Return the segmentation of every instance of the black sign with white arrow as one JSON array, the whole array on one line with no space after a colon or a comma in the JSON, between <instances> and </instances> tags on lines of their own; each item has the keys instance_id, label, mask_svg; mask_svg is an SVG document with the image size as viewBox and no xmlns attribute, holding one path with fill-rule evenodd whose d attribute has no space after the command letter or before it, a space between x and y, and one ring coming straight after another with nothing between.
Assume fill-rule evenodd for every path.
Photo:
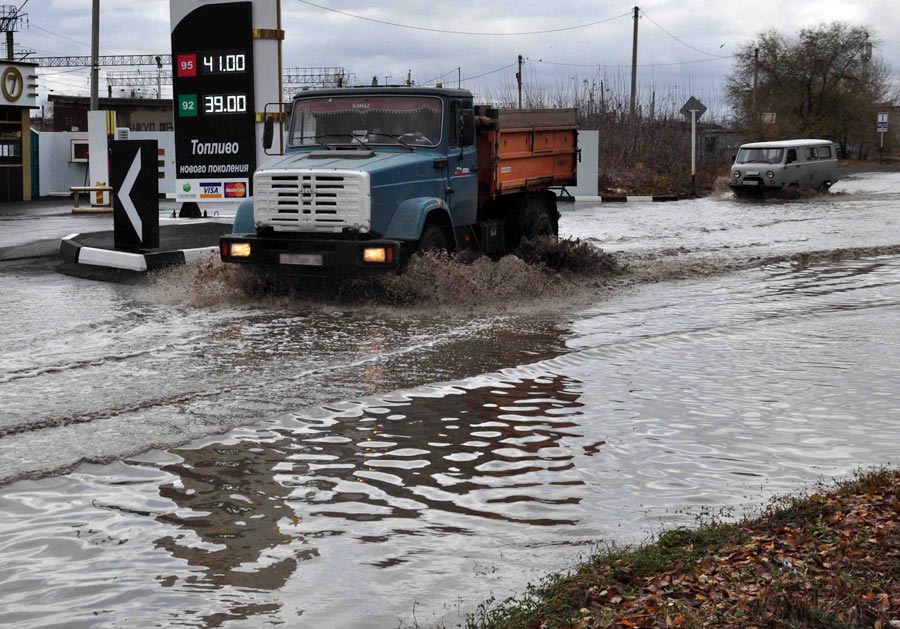
<instances>
[{"instance_id":1,"label":"black sign with white arrow","mask_svg":"<svg viewBox=\"0 0 900 629\"><path fill-rule=\"evenodd\" d=\"M111 150L111 185L113 189L114 229L115 248L129 250L155 249L159 247L158 149L156 140L121 140L110 142Z\"/></svg>"}]
</instances>

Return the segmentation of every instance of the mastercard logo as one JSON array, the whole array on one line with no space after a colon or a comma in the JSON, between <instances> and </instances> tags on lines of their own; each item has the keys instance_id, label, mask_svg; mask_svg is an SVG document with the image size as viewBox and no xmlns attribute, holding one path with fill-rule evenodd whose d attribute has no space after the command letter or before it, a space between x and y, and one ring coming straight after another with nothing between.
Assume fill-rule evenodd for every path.
<instances>
[{"instance_id":1,"label":"mastercard logo","mask_svg":"<svg viewBox=\"0 0 900 629\"><path fill-rule=\"evenodd\" d=\"M246 188L245 184L241 183L225 183L224 196L228 198L241 198L246 197Z\"/></svg>"}]
</instances>

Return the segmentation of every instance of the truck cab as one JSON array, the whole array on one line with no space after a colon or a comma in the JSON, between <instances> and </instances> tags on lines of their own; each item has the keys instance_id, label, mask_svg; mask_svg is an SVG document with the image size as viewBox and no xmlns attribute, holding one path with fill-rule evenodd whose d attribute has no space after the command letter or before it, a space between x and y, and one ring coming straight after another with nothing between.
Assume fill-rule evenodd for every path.
<instances>
[{"instance_id":1,"label":"truck cab","mask_svg":"<svg viewBox=\"0 0 900 629\"><path fill-rule=\"evenodd\" d=\"M223 261L264 266L284 274L308 275L323 271L380 271L397 268L414 250L473 248L489 252L504 250L511 235L523 230L524 213L546 212L541 229L555 233L557 211L546 186L574 181L574 113L568 126L563 161L545 138L532 117L528 135L516 155L522 173L563 164L561 175L541 173L517 187L485 177L499 164L496 158L501 142L497 119L479 114L479 130L471 92L459 89L412 87L363 87L304 91L293 100L285 152L254 172L253 197L239 205L232 233L220 240ZM508 178L513 166L505 166L503 176Z\"/></svg>"}]
</instances>

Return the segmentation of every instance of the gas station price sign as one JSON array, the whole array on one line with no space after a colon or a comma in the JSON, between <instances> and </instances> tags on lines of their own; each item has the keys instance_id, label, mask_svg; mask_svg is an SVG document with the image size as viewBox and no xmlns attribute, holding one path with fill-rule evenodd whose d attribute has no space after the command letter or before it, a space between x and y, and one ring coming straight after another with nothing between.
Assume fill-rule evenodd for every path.
<instances>
[{"instance_id":1,"label":"gas station price sign","mask_svg":"<svg viewBox=\"0 0 900 629\"><path fill-rule=\"evenodd\" d=\"M254 101L252 2L245 1L200 5L184 16L172 29L173 82L175 111L176 197L180 201L240 200L249 196L252 173L256 165L256 119Z\"/></svg>"}]
</instances>

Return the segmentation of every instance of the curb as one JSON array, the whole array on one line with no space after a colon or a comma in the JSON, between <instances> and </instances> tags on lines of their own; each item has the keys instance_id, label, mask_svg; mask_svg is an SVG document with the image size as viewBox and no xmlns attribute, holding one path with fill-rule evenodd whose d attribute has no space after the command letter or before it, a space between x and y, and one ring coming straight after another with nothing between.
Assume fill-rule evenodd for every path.
<instances>
[{"instance_id":1,"label":"curb","mask_svg":"<svg viewBox=\"0 0 900 629\"><path fill-rule=\"evenodd\" d=\"M677 196L665 195L648 195L626 196L616 196L607 195L598 197L601 203L615 203L638 202L668 202L681 200Z\"/></svg>"},{"instance_id":2,"label":"curb","mask_svg":"<svg viewBox=\"0 0 900 629\"><path fill-rule=\"evenodd\" d=\"M168 267L181 265L199 260L219 251L217 246L212 246L151 253L136 253L85 246L77 242L76 238L81 234L74 233L65 237L59 242L58 256L61 261L68 264L67 269L73 269L72 265L100 267L116 271L123 271L141 274L155 271Z\"/></svg>"},{"instance_id":3,"label":"curb","mask_svg":"<svg viewBox=\"0 0 900 629\"><path fill-rule=\"evenodd\" d=\"M563 197L557 197L557 202L589 202L612 203L643 202L669 202L682 200L680 197L672 195L635 195L631 196L621 195L604 195L602 196L585 196Z\"/></svg>"}]
</instances>

